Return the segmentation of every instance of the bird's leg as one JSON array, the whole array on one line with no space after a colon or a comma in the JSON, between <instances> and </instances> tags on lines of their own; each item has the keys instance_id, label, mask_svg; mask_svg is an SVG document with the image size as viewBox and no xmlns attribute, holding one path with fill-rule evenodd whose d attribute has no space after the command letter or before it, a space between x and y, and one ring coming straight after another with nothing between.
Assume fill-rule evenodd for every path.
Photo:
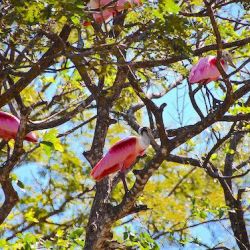
<instances>
[{"instance_id":1,"label":"bird's leg","mask_svg":"<svg viewBox=\"0 0 250 250\"><path fill-rule=\"evenodd\" d=\"M10 156L10 147L7 141L7 160L9 160Z\"/></svg>"},{"instance_id":2,"label":"bird's leg","mask_svg":"<svg viewBox=\"0 0 250 250\"><path fill-rule=\"evenodd\" d=\"M222 103L222 101L217 99L217 98L214 97L214 96L206 85L204 85L204 86L206 90L206 94L209 100L210 105L211 105L209 95L212 97L213 104L212 107L215 108L220 104Z\"/></svg>"},{"instance_id":3,"label":"bird's leg","mask_svg":"<svg viewBox=\"0 0 250 250\"><path fill-rule=\"evenodd\" d=\"M207 114L208 113L210 112L212 108L210 99L208 100L206 99L208 99L206 94L203 93L203 88L201 91L205 106Z\"/></svg>"},{"instance_id":4,"label":"bird's leg","mask_svg":"<svg viewBox=\"0 0 250 250\"><path fill-rule=\"evenodd\" d=\"M129 193L129 191L125 178L125 171L122 169L120 172L120 177L123 183L124 188L125 192L125 194Z\"/></svg>"},{"instance_id":5,"label":"bird's leg","mask_svg":"<svg viewBox=\"0 0 250 250\"><path fill-rule=\"evenodd\" d=\"M209 109L207 106L205 96L204 97L205 104L206 106L207 112L211 110L213 106L211 102L211 101L208 88L205 86L205 89L206 93L205 93L207 97L208 101ZM202 93L203 95L203 92Z\"/></svg>"}]
</instances>

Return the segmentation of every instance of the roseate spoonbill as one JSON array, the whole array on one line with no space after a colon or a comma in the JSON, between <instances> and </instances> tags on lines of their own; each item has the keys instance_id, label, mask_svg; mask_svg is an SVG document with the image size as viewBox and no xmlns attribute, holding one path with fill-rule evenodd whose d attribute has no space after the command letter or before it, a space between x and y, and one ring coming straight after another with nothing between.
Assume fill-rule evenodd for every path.
<instances>
[{"instance_id":1,"label":"roseate spoonbill","mask_svg":"<svg viewBox=\"0 0 250 250\"><path fill-rule=\"evenodd\" d=\"M113 0L90 0L90 1L87 5L90 10L93 10L103 8L102 10L98 10L93 13L93 17L96 22L98 23L102 23L111 19L115 16L120 12L126 9L132 8L133 6L137 6L141 5L141 1L139 0L119 0L113 3L112 4ZM84 22L84 25L87 26L89 22Z\"/></svg>"},{"instance_id":2,"label":"roseate spoonbill","mask_svg":"<svg viewBox=\"0 0 250 250\"><path fill-rule=\"evenodd\" d=\"M205 86L206 90L213 98L213 99L218 101L212 94L208 88L207 88L206 84L210 83L209 82L218 80L221 74L220 73L217 67L217 60L218 60L216 56L211 56L211 55L204 58L201 58L196 65L193 66L189 75L189 83L192 84L197 83L201 84ZM231 55L226 51L222 51L222 56L220 60L222 66L225 71L227 71L228 67L228 65L230 65L235 68L235 66L233 63Z\"/></svg>"},{"instance_id":3,"label":"roseate spoonbill","mask_svg":"<svg viewBox=\"0 0 250 250\"><path fill-rule=\"evenodd\" d=\"M150 138L153 137L150 129L146 127L141 127L138 132L140 135L139 137L135 136L131 136L119 141L112 146L106 154L96 165L91 172L91 176L97 181L101 181L102 179L110 174L120 171L122 181L126 192L128 192L128 190L125 179L125 174L126 170L130 168L135 161L138 156L143 156L146 150L150 144Z\"/></svg>"},{"instance_id":4,"label":"roseate spoonbill","mask_svg":"<svg viewBox=\"0 0 250 250\"><path fill-rule=\"evenodd\" d=\"M1 111L0 112L0 138L5 139L3 140L8 141L11 139L15 139L17 134L20 123L20 120L16 117L11 114ZM34 132L30 132L25 136L24 140L31 142L37 142L38 140L36 135Z\"/></svg>"}]
</instances>

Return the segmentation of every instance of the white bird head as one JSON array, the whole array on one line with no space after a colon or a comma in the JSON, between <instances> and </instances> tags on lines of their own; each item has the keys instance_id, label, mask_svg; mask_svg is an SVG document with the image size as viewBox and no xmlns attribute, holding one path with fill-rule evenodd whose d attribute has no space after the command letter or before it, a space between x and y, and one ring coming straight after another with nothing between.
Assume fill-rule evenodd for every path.
<instances>
[{"instance_id":1,"label":"white bird head","mask_svg":"<svg viewBox=\"0 0 250 250\"><path fill-rule=\"evenodd\" d=\"M149 146L150 142L153 137L152 133L150 128L146 127L140 127L138 131L138 132L141 137L141 139L140 140L143 147L143 148L147 148Z\"/></svg>"},{"instance_id":2,"label":"white bird head","mask_svg":"<svg viewBox=\"0 0 250 250\"><path fill-rule=\"evenodd\" d=\"M145 135L150 136L148 135L152 134L151 130L147 127L140 127L138 131L138 134L142 136L145 134Z\"/></svg>"},{"instance_id":3,"label":"white bird head","mask_svg":"<svg viewBox=\"0 0 250 250\"><path fill-rule=\"evenodd\" d=\"M235 68L236 68L235 63L234 65L233 60L231 54L227 51L223 51L222 54L222 59L231 66Z\"/></svg>"}]
</instances>

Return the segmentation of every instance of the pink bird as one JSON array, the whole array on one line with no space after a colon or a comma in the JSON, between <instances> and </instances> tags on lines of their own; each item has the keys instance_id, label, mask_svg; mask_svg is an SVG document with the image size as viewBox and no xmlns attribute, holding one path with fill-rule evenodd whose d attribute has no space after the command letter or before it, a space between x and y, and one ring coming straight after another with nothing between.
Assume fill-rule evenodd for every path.
<instances>
[{"instance_id":1,"label":"pink bird","mask_svg":"<svg viewBox=\"0 0 250 250\"><path fill-rule=\"evenodd\" d=\"M3 140L8 141L11 139L15 139L20 125L20 120L16 117L8 113L0 111L0 138L5 139ZM36 134L33 132L29 132L25 137L24 139L27 141L31 142L35 142L34 143L38 141Z\"/></svg>"},{"instance_id":2,"label":"pink bird","mask_svg":"<svg viewBox=\"0 0 250 250\"><path fill-rule=\"evenodd\" d=\"M215 56L208 56L200 59L197 64L193 66L189 75L189 81L191 84L195 83L206 84L212 81L215 81L219 79L220 75L220 73L216 65L217 61L217 57ZM222 54L222 57L220 61L222 66L225 71L227 71L228 67L228 63L229 64L234 67L236 66L232 63L232 59L229 53L224 51Z\"/></svg>"},{"instance_id":3,"label":"pink bird","mask_svg":"<svg viewBox=\"0 0 250 250\"><path fill-rule=\"evenodd\" d=\"M131 136L119 141L112 146L107 153L96 165L92 170L90 175L97 181L101 181L105 177L115 172L120 171L125 190L127 193L128 189L125 180L125 174L126 170L130 168L135 161L138 156L143 156L146 150L150 144L150 139L152 135L150 129L146 127L139 128L140 137Z\"/></svg>"},{"instance_id":4,"label":"pink bird","mask_svg":"<svg viewBox=\"0 0 250 250\"><path fill-rule=\"evenodd\" d=\"M216 56L208 56L200 59L197 64L193 66L189 75L189 83L191 84L198 83L204 85L206 89L208 97L209 98L208 92L211 96L212 96L214 101L219 102L221 102L215 98L207 87L206 84L210 83L209 82L218 80L221 75L216 65L218 60ZM233 63L231 55L226 51L222 51L222 56L220 60L222 66L225 71L227 71L228 67L228 65L232 65L230 66L235 67Z\"/></svg>"},{"instance_id":5,"label":"pink bird","mask_svg":"<svg viewBox=\"0 0 250 250\"><path fill-rule=\"evenodd\" d=\"M93 15L94 20L98 23L102 23L106 21L108 21L118 14L120 12L126 9L132 8L134 6L139 6L141 5L141 1L139 0L118 0L117 2L110 4L114 0L90 0L90 1L87 6L91 10L99 9L100 8L105 7L103 10L99 11L100 10L95 11L95 13Z\"/></svg>"}]
</instances>

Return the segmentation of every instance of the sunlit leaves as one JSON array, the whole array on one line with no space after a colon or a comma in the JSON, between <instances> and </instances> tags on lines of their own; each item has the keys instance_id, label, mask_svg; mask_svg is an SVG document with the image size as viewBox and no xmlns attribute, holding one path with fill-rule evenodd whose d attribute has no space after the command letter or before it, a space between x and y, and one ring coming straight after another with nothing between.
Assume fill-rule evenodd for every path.
<instances>
[{"instance_id":1,"label":"sunlit leaves","mask_svg":"<svg viewBox=\"0 0 250 250\"><path fill-rule=\"evenodd\" d=\"M178 5L176 4L174 0L163 0L159 1L159 9L155 9L153 10L154 16L158 18L159 20L164 21L164 16L169 13L176 14L180 9Z\"/></svg>"},{"instance_id":2,"label":"sunlit leaves","mask_svg":"<svg viewBox=\"0 0 250 250\"><path fill-rule=\"evenodd\" d=\"M126 228L126 230L123 234L123 238L127 246L134 247L136 247L141 250L160 250L159 246L158 245L155 240L153 240L149 234L145 232L143 232L139 234L137 234L128 228Z\"/></svg>"},{"instance_id":3,"label":"sunlit leaves","mask_svg":"<svg viewBox=\"0 0 250 250\"><path fill-rule=\"evenodd\" d=\"M234 115L241 114L246 114L250 113L250 107L238 106L234 106L231 110L230 108L230 113Z\"/></svg>"},{"instance_id":4,"label":"sunlit leaves","mask_svg":"<svg viewBox=\"0 0 250 250\"><path fill-rule=\"evenodd\" d=\"M83 232L83 228L78 228L74 229L71 233L70 231L69 238L74 239L80 238L82 236Z\"/></svg>"},{"instance_id":5,"label":"sunlit leaves","mask_svg":"<svg viewBox=\"0 0 250 250\"><path fill-rule=\"evenodd\" d=\"M213 160L214 160L218 159L218 155L219 154L216 153L212 154L210 159Z\"/></svg>"},{"instance_id":6,"label":"sunlit leaves","mask_svg":"<svg viewBox=\"0 0 250 250\"><path fill-rule=\"evenodd\" d=\"M50 1L44 0L46 1L36 0L28 1L24 0L20 1L12 0L11 3L14 7L11 14L13 18L15 14L15 19L13 20L17 20L20 22L30 24L32 25L40 23L44 23L50 18L59 20L58 19L64 15L66 16L70 16L70 13L74 12L76 17L85 14L83 10L84 6L80 0L68 1Z\"/></svg>"},{"instance_id":7,"label":"sunlit leaves","mask_svg":"<svg viewBox=\"0 0 250 250\"><path fill-rule=\"evenodd\" d=\"M43 3L41 2L37 2L29 3L28 5L28 2L24 2L24 6L16 8L18 13L20 13L21 17L26 21L29 23L37 23L40 18L41 13L44 9L45 7Z\"/></svg>"},{"instance_id":8,"label":"sunlit leaves","mask_svg":"<svg viewBox=\"0 0 250 250\"><path fill-rule=\"evenodd\" d=\"M6 247L7 243L8 242L4 239L0 239L0 248Z\"/></svg>"},{"instance_id":9,"label":"sunlit leaves","mask_svg":"<svg viewBox=\"0 0 250 250\"><path fill-rule=\"evenodd\" d=\"M185 177L186 173L190 170L188 167L181 167L176 164L167 164L168 171L164 170L160 170L159 174L147 183L143 196L140 200L148 205L149 208L154 207L154 212L149 211L142 214L143 222L157 227L159 231L162 227L166 230L165 220L169 222L169 230L171 230L171 225L178 224L176 228L180 228L184 225L182 223L192 218L199 220L203 220L207 218L208 215L218 216L223 206L223 195L222 191L212 179L207 177L201 170L197 170ZM176 183L182 179L185 178L179 186L175 187ZM175 188L174 193L168 196L173 189ZM171 213L170 211L175 211L175 213Z\"/></svg>"},{"instance_id":10,"label":"sunlit leaves","mask_svg":"<svg viewBox=\"0 0 250 250\"><path fill-rule=\"evenodd\" d=\"M203 1L201 0L191 0L191 4L195 5L199 5L203 3Z\"/></svg>"},{"instance_id":11,"label":"sunlit leaves","mask_svg":"<svg viewBox=\"0 0 250 250\"><path fill-rule=\"evenodd\" d=\"M29 210L29 211L25 213L25 219L30 222L33 222L38 223L39 222L37 218L35 216L35 211L32 209Z\"/></svg>"},{"instance_id":12,"label":"sunlit leaves","mask_svg":"<svg viewBox=\"0 0 250 250\"><path fill-rule=\"evenodd\" d=\"M59 152L63 152L63 146L62 146L60 141L57 137L58 133L56 129L52 129L47 133L45 134L42 142L41 143L41 147L43 147L47 155L50 157L51 154L53 149L59 151Z\"/></svg>"},{"instance_id":13,"label":"sunlit leaves","mask_svg":"<svg viewBox=\"0 0 250 250\"><path fill-rule=\"evenodd\" d=\"M160 2L160 7L163 11L163 13L167 12L170 13L174 13L174 14L178 13L178 12L180 9L180 7L176 4L174 0L163 0L161 1Z\"/></svg>"}]
</instances>

